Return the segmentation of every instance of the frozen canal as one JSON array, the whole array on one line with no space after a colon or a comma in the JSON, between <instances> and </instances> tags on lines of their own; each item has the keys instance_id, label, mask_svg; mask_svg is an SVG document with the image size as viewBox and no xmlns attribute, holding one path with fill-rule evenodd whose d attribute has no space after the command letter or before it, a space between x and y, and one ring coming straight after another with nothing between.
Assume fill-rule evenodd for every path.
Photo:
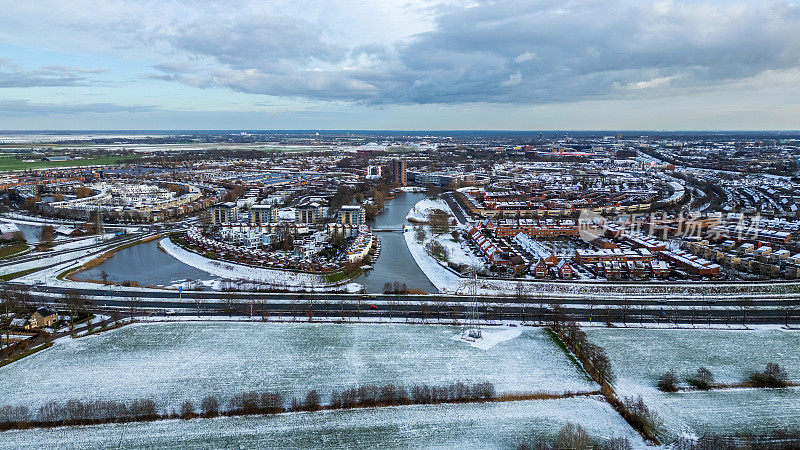
<instances>
[{"instance_id":1,"label":"frozen canal","mask_svg":"<svg viewBox=\"0 0 800 450\"><path fill-rule=\"evenodd\" d=\"M152 423L59 428L46 430L15 431L0 433L0 448L28 449L53 448L131 448L135 449L210 448L229 449L252 448L335 448L339 449L376 448L448 448L471 449L508 449L543 438L552 438L566 422L579 423L595 438L627 437L637 449L642 447L641 439L606 402L592 398L569 399L504 403L416 406L311 413L294 413L276 416L205 419L186 421L175 420Z\"/></svg>"},{"instance_id":2,"label":"frozen canal","mask_svg":"<svg viewBox=\"0 0 800 450\"><path fill-rule=\"evenodd\" d=\"M177 407L184 399L199 403L205 395L215 394L224 406L232 395L249 390L279 391L286 397L305 394L310 388L319 390L325 401L333 388L341 389L367 383L411 385L415 383L444 384L455 382L493 382L498 392L565 391L592 391L598 387L585 378L541 329L528 329L516 338L501 342L486 350L475 348L462 341L451 339L462 330L455 327L410 325L222 323L224 322L137 324L111 332L75 340L64 338L53 347L0 369L0 389L3 404L37 407L49 400L74 398L91 399L116 399L153 398L162 407Z\"/></svg>"},{"instance_id":3,"label":"frozen canal","mask_svg":"<svg viewBox=\"0 0 800 450\"><path fill-rule=\"evenodd\" d=\"M659 377L669 370L674 370L682 381L702 366L711 370L718 382L733 383L742 381L751 371L762 370L768 362L775 362L785 367L791 380L800 380L800 332L777 329L765 329L748 331L687 329L677 330L610 329L598 328L586 330L590 340L606 349L617 377L616 388L621 395L642 394L649 406L655 407L667 426L671 436L683 431L702 433L716 433L759 432L788 427L800 428L800 388L774 389L730 389L707 392L682 392L671 394L658 391L655 386Z\"/></svg>"}]
</instances>

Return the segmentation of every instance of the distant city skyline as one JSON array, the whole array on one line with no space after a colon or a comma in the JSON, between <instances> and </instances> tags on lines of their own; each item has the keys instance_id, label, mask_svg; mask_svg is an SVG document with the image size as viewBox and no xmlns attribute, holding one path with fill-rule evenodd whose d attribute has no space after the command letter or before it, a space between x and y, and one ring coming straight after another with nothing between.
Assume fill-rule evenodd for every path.
<instances>
[{"instance_id":1,"label":"distant city skyline","mask_svg":"<svg viewBox=\"0 0 800 450\"><path fill-rule=\"evenodd\" d=\"M0 0L4 12L0 36L0 129L148 129L491 130L797 130L800 123L800 5L771 0L603 1L508 0L504 1L417 0L304 2L231 0L210 3L185 1L122 1L16 2Z\"/></svg>"}]
</instances>

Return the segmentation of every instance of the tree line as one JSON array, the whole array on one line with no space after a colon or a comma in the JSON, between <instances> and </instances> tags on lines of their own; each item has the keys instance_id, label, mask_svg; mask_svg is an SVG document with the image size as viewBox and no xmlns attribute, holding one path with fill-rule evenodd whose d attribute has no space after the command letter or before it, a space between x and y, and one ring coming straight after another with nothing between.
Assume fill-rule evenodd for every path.
<instances>
[{"instance_id":1,"label":"tree line","mask_svg":"<svg viewBox=\"0 0 800 450\"><path fill-rule=\"evenodd\" d=\"M552 308L552 328L581 362L589 375L602 386L613 381L615 377L610 361L604 349L598 345L591 343L588 339L586 334L572 317L567 314L562 305L554 304Z\"/></svg>"},{"instance_id":2,"label":"tree line","mask_svg":"<svg viewBox=\"0 0 800 450\"><path fill-rule=\"evenodd\" d=\"M765 369L761 371L751 371L741 383L734 385L716 383L715 379L711 371L704 367L700 367L695 374L689 376L686 380L689 385L700 390L708 390L716 388L743 387L768 388L785 388L791 384L788 378L785 368L774 362L766 363ZM664 392L678 392L681 388L679 378L675 372L671 370L663 374L657 381L657 388Z\"/></svg>"},{"instance_id":3,"label":"tree line","mask_svg":"<svg viewBox=\"0 0 800 450\"><path fill-rule=\"evenodd\" d=\"M86 400L72 399L65 402L51 401L46 403L36 410L32 410L26 406L5 406L0 409L0 430L69 425L75 425L156 420L162 417L157 410L155 402L151 399L143 398L127 402L111 400Z\"/></svg>"},{"instance_id":4,"label":"tree line","mask_svg":"<svg viewBox=\"0 0 800 450\"><path fill-rule=\"evenodd\" d=\"M530 444L522 444L517 447L518 450L552 450L559 449L582 450L593 450L597 449L610 450L630 450L633 448L629 440L624 437L614 437L604 440L594 440L585 429L579 425L569 422L561 428L553 441L544 439L539 439Z\"/></svg>"},{"instance_id":5,"label":"tree line","mask_svg":"<svg viewBox=\"0 0 800 450\"><path fill-rule=\"evenodd\" d=\"M615 377L609 358L603 348L589 341L586 334L562 306L557 304L552 306L552 319L551 328L580 362L583 368L601 387L601 391L609 404L636 430L645 438L657 444L659 431L663 423L661 419L655 411L648 408L641 396L626 398L619 400L611 384Z\"/></svg>"},{"instance_id":6,"label":"tree line","mask_svg":"<svg viewBox=\"0 0 800 450\"><path fill-rule=\"evenodd\" d=\"M63 402L51 401L34 410L24 405L0 406L0 431L15 429L42 428L70 425L81 425L151 421L179 418L188 419L203 417L279 414L284 412L331 410L367 407L380 407L402 405L480 402L497 400L494 385L488 381L471 384L457 382L445 385L418 384L408 388L396 384L377 385L367 384L339 391L333 390L328 404L324 405L317 390L309 390L304 397L292 397L288 404L280 393L250 391L237 394L230 398L226 408L222 408L214 394L203 398L198 409L188 400L183 402L178 410L159 411L154 400L145 398L128 401L71 399Z\"/></svg>"},{"instance_id":7,"label":"tree line","mask_svg":"<svg viewBox=\"0 0 800 450\"><path fill-rule=\"evenodd\" d=\"M382 386L372 385L364 385L339 392L335 391L331 394L330 408L334 409L419 404L462 403L468 402L491 401L497 397L493 383L483 382L471 384L459 382L447 385L433 386L425 384L415 385L409 389L393 384L387 384Z\"/></svg>"},{"instance_id":8,"label":"tree line","mask_svg":"<svg viewBox=\"0 0 800 450\"><path fill-rule=\"evenodd\" d=\"M682 435L670 446L676 450L752 450L756 449L765 450L787 450L800 448L800 429L777 429L760 435L749 433L744 433L733 435L703 434L697 437Z\"/></svg>"}]
</instances>

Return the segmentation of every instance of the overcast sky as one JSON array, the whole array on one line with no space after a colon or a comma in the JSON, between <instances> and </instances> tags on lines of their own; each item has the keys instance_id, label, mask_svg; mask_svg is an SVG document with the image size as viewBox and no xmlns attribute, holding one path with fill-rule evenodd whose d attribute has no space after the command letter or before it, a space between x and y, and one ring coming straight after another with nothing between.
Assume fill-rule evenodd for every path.
<instances>
[{"instance_id":1,"label":"overcast sky","mask_svg":"<svg viewBox=\"0 0 800 450\"><path fill-rule=\"evenodd\" d=\"M140 0L123 2L107 0L34 1L0 0L0 129L504 129L509 130L576 129L630 130L637 129L800 129L800 5L783 1L513 0L493 1L427 0L269 1Z\"/></svg>"}]
</instances>

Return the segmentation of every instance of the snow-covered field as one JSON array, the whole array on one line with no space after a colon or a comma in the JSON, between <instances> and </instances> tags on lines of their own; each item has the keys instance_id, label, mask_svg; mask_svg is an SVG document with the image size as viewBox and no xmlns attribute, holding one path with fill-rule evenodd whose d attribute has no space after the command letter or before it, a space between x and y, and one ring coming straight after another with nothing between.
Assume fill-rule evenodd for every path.
<instances>
[{"instance_id":1,"label":"snow-covered field","mask_svg":"<svg viewBox=\"0 0 800 450\"><path fill-rule=\"evenodd\" d=\"M498 392L565 391L593 391L598 386L586 378L540 328L526 329L518 336L506 334L487 350L472 347L467 342L451 339L462 332L461 327L411 325L230 323L205 322L201 323L153 323L129 325L117 330L79 339L63 338L52 347L0 369L1 404L24 405L35 408L50 400L75 398L94 399L128 399L151 396L161 407L178 406L184 399L199 403L203 396L214 393L224 405L233 394L250 390L275 390L287 395L302 395L310 389L318 389L326 402L332 388L344 388L366 383L411 385L415 383L445 384L457 381L494 383Z\"/></svg>"},{"instance_id":2,"label":"snow-covered field","mask_svg":"<svg viewBox=\"0 0 800 450\"><path fill-rule=\"evenodd\" d=\"M199 419L190 421L174 420L151 423L27 430L0 433L0 447L19 449L64 448L115 448L138 449L204 448L227 449L256 448L285 448L290 449L323 448L349 449L364 448L445 448L474 449L508 449L543 438L554 438L559 429L569 422L579 423L595 438L627 437L636 449L644 446L640 438L607 403L595 398L565 399L483 404L429 405L307 413L292 413L276 416Z\"/></svg>"},{"instance_id":3,"label":"snow-covered field","mask_svg":"<svg viewBox=\"0 0 800 450\"><path fill-rule=\"evenodd\" d=\"M789 331L767 327L754 330L711 330L663 329L659 330L587 328L588 339L606 349L617 377L615 384L618 393L623 396L641 394L648 405L654 407L663 419L671 436L681 432L703 433L708 432L724 433L728 432L763 431L781 427L800 427L800 389L793 388L777 390L755 389L730 389L707 392L692 391L669 394L658 391L655 386L658 378L668 370L674 370L682 380L702 366L711 370L718 382L731 383L742 381L750 371L763 370L767 362L775 362L785 367L791 380L800 380L800 331Z\"/></svg>"},{"instance_id":4,"label":"snow-covered field","mask_svg":"<svg viewBox=\"0 0 800 450\"><path fill-rule=\"evenodd\" d=\"M429 226L422 226L426 233L426 237L422 244L423 247L427 248L428 244L434 241L438 242L447 250L447 260L452 262L469 266L483 266L482 260L470 250L465 240L462 238L457 242L453 240L452 235L448 233L442 234L434 234Z\"/></svg>"},{"instance_id":5,"label":"snow-covered field","mask_svg":"<svg viewBox=\"0 0 800 450\"><path fill-rule=\"evenodd\" d=\"M425 223L428 222L430 214L437 209L443 210L447 213L452 215L449 207L445 201L441 199L423 199L414 205L410 211L406 214L406 219L413 222Z\"/></svg>"}]
</instances>

